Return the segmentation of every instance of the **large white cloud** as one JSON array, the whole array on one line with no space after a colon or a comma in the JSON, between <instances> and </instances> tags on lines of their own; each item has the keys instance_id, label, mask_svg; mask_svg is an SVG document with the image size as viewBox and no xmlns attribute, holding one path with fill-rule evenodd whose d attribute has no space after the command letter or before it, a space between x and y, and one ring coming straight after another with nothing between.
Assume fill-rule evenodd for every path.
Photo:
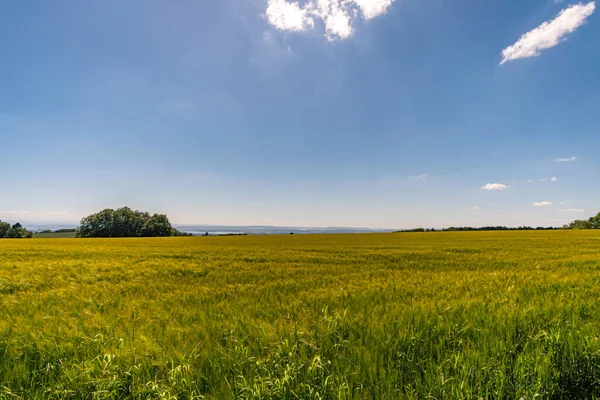
<instances>
[{"instance_id":1,"label":"large white cloud","mask_svg":"<svg viewBox=\"0 0 600 400\"><path fill-rule=\"evenodd\" d=\"M514 44L506 48L502 52L502 58L501 64L511 60L539 56L541 51L555 46L562 42L564 37L568 34L573 32L578 28L585 23L586 19L595 11L595 2L591 2L587 4L578 3L562 10L555 19L543 23L536 28L526 33Z\"/></svg>"},{"instance_id":2,"label":"large white cloud","mask_svg":"<svg viewBox=\"0 0 600 400\"><path fill-rule=\"evenodd\" d=\"M323 12L321 14L325 21L327 37L331 38L338 37L342 39L349 37L353 33L353 29L351 25L351 18L342 8L338 2L332 2L331 6L327 8L327 13Z\"/></svg>"},{"instance_id":3,"label":"large white cloud","mask_svg":"<svg viewBox=\"0 0 600 400\"><path fill-rule=\"evenodd\" d=\"M354 32L353 21L361 15L366 20L374 18L385 13L395 0L308 0L303 6L296 2L285 0L268 0L266 14L267 20L278 29L289 31L302 31L315 28L315 20L320 19L324 24L327 38L331 40L348 38Z\"/></svg>"},{"instance_id":4,"label":"large white cloud","mask_svg":"<svg viewBox=\"0 0 600 400\"><path fill-rule=\"evenodd\" d=\"M266 12L267 20L278 29L293 31L301 31L314 26L314 20L311 18L307 9L301 8L297 2L289 3L284 0L269 0L268 6Z\"/></svg>"}]
</instances>

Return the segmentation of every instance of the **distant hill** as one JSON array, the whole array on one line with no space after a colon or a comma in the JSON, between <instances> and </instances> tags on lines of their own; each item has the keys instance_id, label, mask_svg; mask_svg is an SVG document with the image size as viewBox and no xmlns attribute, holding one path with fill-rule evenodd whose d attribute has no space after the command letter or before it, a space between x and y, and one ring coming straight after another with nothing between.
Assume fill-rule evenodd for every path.
<instances>
[{"instance_id":1,"label":"distant hill","mask_svg":"<svg viewBox=\"0 0 600 400\"><path fill-rule=\"evenodd\" d=\"M207 232L211 235L219 235L233 233L244 233L250 235L283 234L288 234L292 232L295 234L344 233L360 233L383 232L391 232L395 229L375 229L348 227L327 227L323 228L315 227L301 227L279 226L240 226L218 225L174 225L178 230L196 235L201 235Z\"/></svg>"}]
</instances>

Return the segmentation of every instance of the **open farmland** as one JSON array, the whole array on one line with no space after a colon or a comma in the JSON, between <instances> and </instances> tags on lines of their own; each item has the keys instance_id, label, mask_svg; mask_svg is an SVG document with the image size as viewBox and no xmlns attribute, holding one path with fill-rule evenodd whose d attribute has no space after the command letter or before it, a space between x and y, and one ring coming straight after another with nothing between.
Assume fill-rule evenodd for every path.
<instances>
[{"instance_id":1,"label":"open farmland","mask_svg":"<svg viewBox=\"0 0 600 400\"><path fill-rule=\"evenodd\" d=\"M563 231L555 232L491 232L183 238L139 239L41 239L0 241L0 398L115 398L221 399L236 398L368 399L427 398L595 398L600 397L600 234L593 231Z\"/></svg>"},{"instance_id":2,"label":"open farmland","mask_svg":"<svg viewBox=\"0 0 600 400\"><path fill-rule=\"evenodd\" d=\"M75 238L76 236L76 232L52 232L44 233L46 232L41 232L39 233L35 233L33 234L33 238L52 238L56 239L67 238Z\"/></svg>"}]
</instances>

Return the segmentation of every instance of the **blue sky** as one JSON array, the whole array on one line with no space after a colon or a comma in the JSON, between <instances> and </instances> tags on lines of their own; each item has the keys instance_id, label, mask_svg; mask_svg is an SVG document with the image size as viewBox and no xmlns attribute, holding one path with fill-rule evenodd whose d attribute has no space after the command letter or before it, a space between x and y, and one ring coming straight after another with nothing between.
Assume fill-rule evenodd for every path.
<instances>
[{"instance_id":1,"label":"blue sky","mask_svg":"<svg viewBox=\"0 0 600 400\"><path fill-rule=\"evenodd\" d=\"M81 217L104 208L123 206L168 214L173 223L292 225L296 226L437 227L453 225L559 225L600 211L600 74L600 21L593 3L556 2L552 0L483 2L472 0L356 0L289 3L284 0L221 0L217 1L111 0L97 1L7 2L0 13L0 143L3 165L0 171L0 219L12 221L76 223Z\"/></svg>"}]
</instances>

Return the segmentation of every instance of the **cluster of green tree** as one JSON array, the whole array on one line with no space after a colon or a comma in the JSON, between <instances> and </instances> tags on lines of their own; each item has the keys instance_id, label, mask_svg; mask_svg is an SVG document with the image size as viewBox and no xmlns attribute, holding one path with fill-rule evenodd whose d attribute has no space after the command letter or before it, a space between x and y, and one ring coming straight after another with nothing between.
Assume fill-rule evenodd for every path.
<instances>
[{"instance_id":1,"label":"cluster of green tree","mask_svg":"<svg viewBox=\"0 0 600 400\"><path fill-rule=\"evenodd\" d=\"M563 229L600 229L600 211L598 214L586 220L576 220L570 223L563 226Z\"/></svg>"},{"instance_id":2,"label":"cluster of green tree","mask_svg":"<svg viewBox=\"0 0 600 400\"><path fill-rule=\"evenodd\" d=\"M77 231L77 237L82 238L91 238L100 237L104 238L117 237L154 237L177 236L188 236L188 234L178 231L172 227L166 215L162 214L155 214L151 215L147 212L134 211L128 207L124 207L116 210L112 209L107 209L83 218Z\"/></svg>"},{"instance_id":3,"label":"cluster of green tree","mask_svg":"<svg viewBox=\"0 0 600 400\"><path fill-rule=\"evenodd\" d=\"M9 223L0 221L0 238L32 238L33 233L24 228L19 222L11 226Z\"/></svg>"}]
</instances>

